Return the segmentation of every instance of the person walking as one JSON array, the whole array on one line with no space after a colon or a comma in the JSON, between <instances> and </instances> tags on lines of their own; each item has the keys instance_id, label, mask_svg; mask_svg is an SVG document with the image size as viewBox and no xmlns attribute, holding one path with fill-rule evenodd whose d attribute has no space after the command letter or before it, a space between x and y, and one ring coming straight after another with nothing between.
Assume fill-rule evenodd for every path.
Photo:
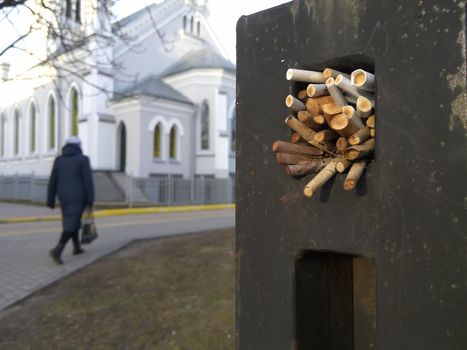
<instances>
[{"instance_id":1,"label":"person walking","mask_svg":"<svg viewBox=\"0 0 467 350\"><path fill-rule=\"evenodd\" d=\"M61 206L63 231L55 248L50 251L50 255L56 264L63 264L61 256L67 242L71 237L74 246L73 253L76 255L84 252L80 245L79 238L79 231L81 227L81 221L84 210L88 207L92 207L94 200L94 188L91 168L89 158L82 153L80 139L75 136L71 136L67 140L65 145L62 150L62 154L55 159L52 170L48 186L47 206L54 210L57 195Z\"/></svg>"}]
</instances>

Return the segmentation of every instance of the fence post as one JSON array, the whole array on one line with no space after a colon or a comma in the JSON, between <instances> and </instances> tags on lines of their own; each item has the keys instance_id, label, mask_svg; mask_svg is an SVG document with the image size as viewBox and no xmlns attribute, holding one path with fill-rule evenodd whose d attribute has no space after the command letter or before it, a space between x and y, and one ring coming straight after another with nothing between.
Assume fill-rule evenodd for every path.
<instances>
[{"instance_id":1,"label":"fence post","mask_svg":"<svg viewBox=\"0 0 467 350\"><path fill-rule=\"evenodd\" d=\"M232 178L229 176L227 179L227 194L226 199L227 203L232 203L233 199L232 192Z\"/></svg>"},{"instance_id":2,"label":"fence post","mask_svg":"<svg viewBox=\"0 0 467 350\"><path fill-rule=\"evenodd\" d=\"M35 178L35 172L33 171L31 175L30 182L30 201L33 202L34 200L34 194Z\"/></svg>"},{"instance_id":3,"label":"fence post","mask_svg":"<svg viewBox=\"0 0 467 350\"><path fill-rule=\"evenodd\" d=\"M201 203L199 204L206 204L206 188L205 179L203 175L200 180L200 199Z\"/></svg>"},{"instance_id":4,"label":"fence post","mask_svg":"<svg viewBox=\"0 0 467 350\"><path fill-rule=\"evenodd\" d=\"M128 204L129 208L132 208L133 206L133 177L132 172L130 172L129 176L129 180L128 197Z\"/></svg>"},{"instance_id":5,"label":"fence post","mask_svg":"<svg viewBox=\"0 0 467 350\"><path fill-rule=\"evenodd\" d=\"M14 178L14 186L13 201L16 202L18 201L18 174L16 171Z\"/></svg>"},{"instance_id":6,"label":"fence post","mask_svg":"<svg viewBox=\"0 0 467 350\"><path fill-rule=\"evenodd\" d=\"M194 196L195 190L195 182L194 175L190 180L190 204L195 204Z\"/></svg>"},{"instance_id":7,"label":"fence post","mask_svg":"<svg viewBox=\"0 0 467 350\"><path fill-rule=\"evenodd\" d=\"M169 173L167 180L167 194L168 198L167 199L167 205L170 206L171 206L172 202L172 179L170 174Z\"/></svg>"},{"instance_id":8,"label":"fence post","mask_svg":"<svg viewBox=\"0 0 467 350\"><path fill-rule=\"evenodd\" d=\"M125 173L125 182L124 193L125 199L124 197L127 207L129 207L129 176L131 175Z\"/></svg>"}]
</instances>

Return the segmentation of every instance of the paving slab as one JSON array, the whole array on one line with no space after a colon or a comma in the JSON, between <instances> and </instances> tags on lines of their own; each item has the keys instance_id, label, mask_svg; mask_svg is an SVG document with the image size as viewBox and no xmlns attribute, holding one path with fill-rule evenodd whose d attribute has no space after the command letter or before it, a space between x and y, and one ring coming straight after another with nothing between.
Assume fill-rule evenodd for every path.
<instances>
[{"instance_id":1,"label":"paving slab","mask_svg":"<svg viewBox=\"0 0 467 350\"><path fill-rule=\"evenodd\" d=\"M36 291L68 275L106 255L124 246L133 240L154 238L236 226L234 209L181 213L174 213L101 218L97 220L99 238L90 245L84 246L85 253L77 256L71 255L73 245L69 242L62 257L65 265L55 265L48 255L49 250L55 245L60 235L61 222L45 222L21 224L0 224L0 311L16 303Z\"/></svg>"}]
</instances>

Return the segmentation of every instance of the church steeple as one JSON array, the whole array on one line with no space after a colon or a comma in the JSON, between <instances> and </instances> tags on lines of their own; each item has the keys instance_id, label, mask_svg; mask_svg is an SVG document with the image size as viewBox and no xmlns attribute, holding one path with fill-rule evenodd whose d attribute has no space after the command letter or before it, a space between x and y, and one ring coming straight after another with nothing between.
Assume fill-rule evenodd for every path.
<instances>
[{"instance_id":1,"label":"church steeple","mask_svg":"<svg viewBox=\"0 0 467 350\"><path fill-rule=\"evenodd\" d=\"M51 11L53 15L47 24L47 50L48 54L54 54L61 51L66 51L75 46L76 43L84 37L85 31L83 20L85 16L85 3L89 0L57 0L51 8L43 9L43 11ZM45 14L44 17L50 17L50 14ZM35 0L39 4L40 0Z\"/></svg>"},{"instance_id":2,"label":"church steeple","mask_svg":"<svg viewBox=\"0 0 467 350\"><path fill-rule=\"evenodd\" d=\"M204 15L204 16L208 16L209 12L209 1L207 0L186 0L186 3L192 6L194 10Z\"/></svg>"},{"instance_id":3,"label":"church steeple","mask_svg":"<svg viewBox=\"0 0 467 350\"><path fill-rule=\"evenodd\" d=\"M84 0L63 0L63 10L66 22L67 21L75 22L77 23L81 23L83 7L82 9L82 1Z\"/></svg>"}]
</instances>

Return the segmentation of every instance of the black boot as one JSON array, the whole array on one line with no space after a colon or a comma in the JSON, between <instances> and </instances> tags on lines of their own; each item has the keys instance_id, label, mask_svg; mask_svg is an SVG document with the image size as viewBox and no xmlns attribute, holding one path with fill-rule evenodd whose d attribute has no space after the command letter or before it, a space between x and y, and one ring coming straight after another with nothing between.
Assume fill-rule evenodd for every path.
<instances>
[{"instance_id":1,"label":"black boot","mask_svg":"<svg viewBox=\"0 0 467 350\"><path fill-rule=\"evenodd\" d=\"M63 264L63 262L61 259L61 255L63 251L65 244L59 242L56 247L49 252L49 254L55 263L59 265Z\"/></svg>"},{"instance_id":2,"label":"black boot","mask_svg":"<svg viewBox=\"0 0 467 350\"><path fill-rule=\"evenodd\" d=\"M54 261L55 263L60 265L64 263L61 259L61 255L64 249L67 242L71 236L71 233L67 232L62 232L62 233L56 247L49 252L49 254Z\"/></svg>"},{"instance_id":3,"label":"black boot","mask_svg":"<svg viewBox=\"0 0 467 350\"><path fill-rule=\"evenodd\" d=\"M81 254L85 252L86 251L82 249L80 245L79 238L79 234L78 232L74 232L71 237L72 237L73 247L74 245L73 254L76 255Z\"/></svg>"}]
</instances>

